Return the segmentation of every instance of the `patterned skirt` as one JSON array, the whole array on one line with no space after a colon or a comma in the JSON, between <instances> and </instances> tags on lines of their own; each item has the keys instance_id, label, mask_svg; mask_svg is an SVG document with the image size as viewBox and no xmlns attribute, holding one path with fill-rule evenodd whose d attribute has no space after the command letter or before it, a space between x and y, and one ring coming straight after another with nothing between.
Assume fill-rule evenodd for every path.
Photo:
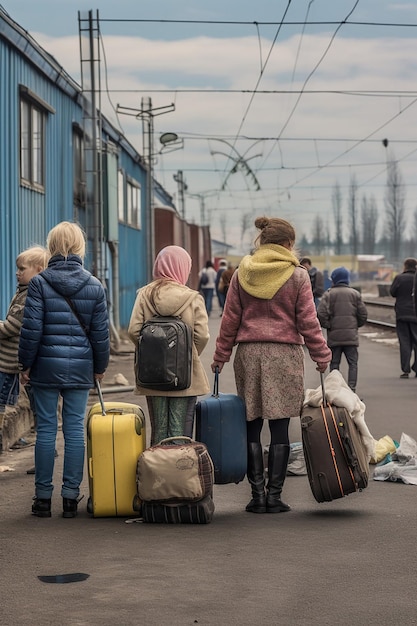
<instances>
[{"instance_id":1,"label":"patterned skirt","mask_svg":"<svg viewBox=\"0 0 417 626\"><path fill-rule=\"evenodd\" d=\"M245 401L248 422L260 417L266 419L279 419L300 416L304 395L304 351L301 345L278 343L269 343L242 343L238 345L234 361L234 368L237 392Z\"/></svg>"}]
</instances>

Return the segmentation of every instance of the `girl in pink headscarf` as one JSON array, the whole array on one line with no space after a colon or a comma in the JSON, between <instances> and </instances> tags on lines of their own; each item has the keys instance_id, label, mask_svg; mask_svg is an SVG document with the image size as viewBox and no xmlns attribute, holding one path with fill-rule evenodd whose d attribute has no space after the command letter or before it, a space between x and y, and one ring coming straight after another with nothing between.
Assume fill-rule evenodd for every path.
<instances>
[{"instance_id":1,"label":"girl in pink headscarf","mask_svg":"<svg viewBox=\"0 0 417 626\"><path fill-rule=\"evenodd\" d=\"M128 330L129 337L136 347L143 323L156 315L167 316L178 316L192 329L193 339L191 384L189 388L179 391L158 391L136 385L135 394L146 396L151 424L151 446L167 437L187 435L192 436L195 407L197 396L209 393L208 379L199 357L209 340L208 319L203 297L196 291L186 286L191 269L192 261L187 251L179 246L172 245L164 248L158 253L153 270L153 281L138 291L132 312Z\"/></svg>"},{"instance_id":2,"label":"girl in pink headscarf","mask_svg":"<svg viewBox=\"0 0 417 626\"><path fill-rule=\"evenodd\" d=\"M188 280L192 264L191 258L187 251L179 246L172 245L164 248L160 251L155 261L153 272L154 279L165 278L176 282L185 285Z\"/></svg>"}]
</instances>

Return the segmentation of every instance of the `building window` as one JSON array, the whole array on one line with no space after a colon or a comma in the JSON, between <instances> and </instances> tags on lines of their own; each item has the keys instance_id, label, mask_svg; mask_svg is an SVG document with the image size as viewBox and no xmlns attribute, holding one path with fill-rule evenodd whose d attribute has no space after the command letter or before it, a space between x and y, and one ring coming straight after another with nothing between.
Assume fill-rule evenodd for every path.
<instances>
[{"instance_id":1,"label":"building window","mask_svg":"<svg viewBox=\"0 0 417 626\"><path fill-rule=\"evenodd\" d=\"M125 222L125 198L124 191L125 193L124 184L124 175L122 170L118 170L118 218L120 222Z\"/></svg>"},{"instance_id":2,"label":"building window","mask_svg":"<svg viewBox=\"0 0 417 626\"><path fill-rule=\"evenodd\" d=\"M21 100L21 147L20 151L21 173L22 182L38 188L44 189L44 158L45 150L44 146L45 142L44 135L45 117L41 110L28 102Z\"/></svg>"},{"instance_id":3,"label":"building window","mask_svg":"<svg viewBox=\"0 0 417 626\"><path fill-rule=\"evenodd\" d=\"M141 227L141 204L140 200L141 196L141 192L140 185L136 181L128 180L127 183L127 223L135 228L140 229Z\"/></svg>"},{"instance_id":4,"label":"building window","mask_svg":"<svg viewBox=\"0 0 417 626\"><path fill-rule=\"evenodd\" d=\"M73 201L75 207L84 208L86 203L86 187L84 178L85 158L85 144L82 130L76 123L73 126Z\"/></svg>"},{"instance_id":5,"label":"building window","mask_svg":"<svg viewBox=\"0 0 417 626\"><path fill-rule=\"evenodd\" d=\"M54 109L47 103L40 98L27 87L20 85L20 171L21 183L43 191L45 184L45 137L46 117L48 113L55 113Z\"/></svg>"}]
</instances>

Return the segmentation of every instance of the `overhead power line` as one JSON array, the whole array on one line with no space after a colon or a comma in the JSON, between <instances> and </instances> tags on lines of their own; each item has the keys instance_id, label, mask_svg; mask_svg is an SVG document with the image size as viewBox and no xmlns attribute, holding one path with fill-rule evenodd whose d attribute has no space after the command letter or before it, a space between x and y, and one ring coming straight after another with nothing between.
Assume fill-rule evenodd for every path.
<instances>
[{"instance_id":1,"label":"overhead power line","mask_svg":"<svg viewBox=\"0 0 417 626\"><path fill-rule=\"evenodd\" d=\"M417 90L366 90L362 91L358 90L325 90L280 89L258 90L257 88L256 93L261 94L300 94L321 95L323 94L368 97L415 97L417 94ZM243 88L241 89L225 89L203 88L157 88L135 89L125 89L119 88L117 89L105 89L109 93L203 93L207 94L212 93L255 93L254 89Z\"/></svg>"},{"instance_id":2,"label":"overhead power line","mask_svg":"<svg viewBox=\"0 0 417 626\"><path fill-rule=\"evenodd\" d=\"M287 142L303 141L308 142L341 142L345 143L350 142L355 143L364 141L364 138L346 137L301 137L285 137L280 139L280 143ZM194 133L187 131L176 130L175 132L188 140L194 140L207 139L211 140L218 139L230 139L235 138L235 135L209 135L201 133ZM236 138L239 140L258 141L276 141L276 136L254 136L240 135ZM390 137L390 143L408 143L412 144L417 143L417 139L393 139ZM366 143L381 143L381 139L374 139L370 138L366 139Z\"/></svg>"},{"instance_id":3,"label":"overhead power line","mask_svg":"<svg viewBox=\"0 0 417 626\"><path fill-rule=\"evenodd\" d=\"M130 18L104 18L100 17L100 22L144 23L189 24L214 25L234 25L238 26L243 25L255 26L259 25L264 26L278 26L281 24L285 26L302 26L306 25L313 26L333 26L340 25L342 22L347 25L356 26L391 27L406 28L417 28L417 23L378 22L370 21L359 21L347 20L346 22L340 21L284 21L249 21L227 20L190 20L168 19L152 19Z\"/></svg>"},{"instance_id":4,"label":"overhead power line","mask_svg":"<svg viewBox=\"0 0 417 626\"><path fill-rule=\"evenodd\" d=\"M338 32L345 23L356 8L360 0L356 0L353 6L343 21L341 21L331 37L324 51L321 55L318 61L308 75L305 80L301 90L286 120L278 134L277 141L281 138L285 130L293 117L303 94L306 86L321 64L327 55L335 39ZM264 159L260 167L268 160L275 146L272 146L269 152Z\"/></svg>"}]
</instances>

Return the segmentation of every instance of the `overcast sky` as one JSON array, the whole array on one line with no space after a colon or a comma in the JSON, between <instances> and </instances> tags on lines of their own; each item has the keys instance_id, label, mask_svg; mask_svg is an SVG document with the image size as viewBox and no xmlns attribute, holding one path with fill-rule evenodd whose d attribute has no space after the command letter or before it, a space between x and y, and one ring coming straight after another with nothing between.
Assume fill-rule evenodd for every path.
<instances>
[{"instance_id":1,"label":"overcast sky","mask_svg":"<svg viewBox=\"0 0 417 626\"><path fill-rule=\"evenodd\" d=\"M260 214L285 217L295 225L299 237L310 234L315 217L320 214L333 232L332 195L336 182L340 184L345 212L345 237L348 233L347 206L350 180L354 177L358 186L358 202L375 197L380 214L379 235L383 228L387 158L397 160L406 191L406 206L410 229L417 204L417 135L416 131L417 99L417 2L374 0L268 0L255 3L247 0L210 0L96 1L94 6L82 0L3 0L4 9L66 68L67 72L80 82L78 11L98 10L102 45L101 58L102 109L113 124L122 129L136 148L142 153L141 122L115 112L118 105L140 109L142 97L151 97L154 110L175 103L175 111L154 117L155 151L159 150L159 136L169 130L183 138L185 148L159 156L155 169L156 178L175 198L178 190L172 175L181 169L188 187L185 208L187 220L200 222L200 200L188 194L202 194L213 237L223 239L221 222L226 220L228 240L236 246L240 245L242 216L247 215L251 223ZM247 247L255 234L252 229L244 234ZM386 137L389 141L387 149L381 141Z\"/></svg>"}]
</instances>

